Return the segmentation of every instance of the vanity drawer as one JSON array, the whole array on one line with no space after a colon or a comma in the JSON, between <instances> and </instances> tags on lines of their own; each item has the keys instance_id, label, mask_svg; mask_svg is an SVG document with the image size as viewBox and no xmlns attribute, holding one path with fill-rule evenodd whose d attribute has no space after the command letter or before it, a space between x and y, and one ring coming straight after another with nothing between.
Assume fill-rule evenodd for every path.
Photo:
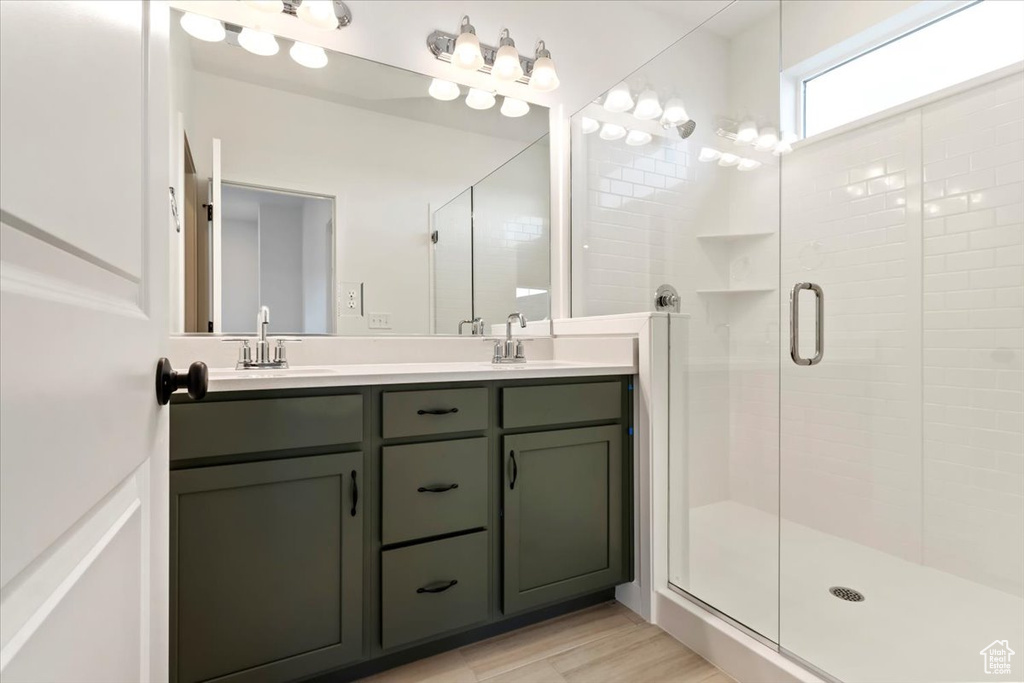
<instances>
[{"instance_id":1,"label":"vanity drawer","mask_svg":"<svg viewBox=\"0 0 1024 683\"><path fill-rule=\"evenodd\" d=\"M384 439L483 430L488 427L488 390L484 387L440 390L387 392L383 394L382 434Z\"/></svg>"},{"instance_id":2,"label":"vanity drawer","mask_svg":"<svg viewBox=\"0 0 1024 683\"><path fill-rule=\"evenodd\" d=\"M486 531L404 548L382 552L382 645L387 649L486 620L488 616L488 535Z\"/></svg>"},{"instance_id":3,"label":"vanity drawer","mask_svg":"<svg viewBox=\"0 0 1024 683\"><path fill-rule=\"evenodd\" d=\"M488 438L479 438L382 448L382 538L384 545L487 526L487 466Z\"/></svg>"},{"instance_id":4,"label":"vanity drawer","mask_svg":"<svg viewBox=\"0 0 1024 683\"><path fill-rule=\"evenodd\" d=\"M504 388L502 396L502 427L514 428L556 424L618 419L622 418L622 399L623 383L619 381Z\"/></svg>"},{"instance_id":5,"label":"vanity drawer","mask_svg":"<svg viewBox=\"0 0 1024 683\"><path fill-rule=\"evenodd\" d=\"M179 403L172 406L170 418L170 459L175 460L243 453L272 451L362 442L363 434L363 396L353 395Z\"/></svg>"}]
</instances>

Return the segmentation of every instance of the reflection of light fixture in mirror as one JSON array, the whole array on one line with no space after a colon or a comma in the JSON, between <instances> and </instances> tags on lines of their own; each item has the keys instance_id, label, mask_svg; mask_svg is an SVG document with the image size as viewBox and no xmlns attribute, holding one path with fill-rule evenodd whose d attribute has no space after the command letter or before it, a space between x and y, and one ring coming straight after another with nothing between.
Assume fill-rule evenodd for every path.
<instances>
[{"instance_id":1,"label":"reflection of light fixture in mirror","mask_svg":"<svg viewBox=\"0 0 1024 683\"><path fill-rule=\"evenodd\" d=\"M261 56L271 56L277 54L279 50L279 46L273 34L263 31L243 27L238 37L238 43L246 50L253 54Z\"/></svg>"},{"instance_id":2,"label":"reflection of light fixture in mirror","mask_svg":"<svg viewBox=\"0 0 1024 683\"><path fill-rule=\"evenodd\" d=\"M284 8L284 4L282 0L244 0L245 4L259 11L269 13L278 13L282 12Z\"/></svg>"},{"instance_id":3,"label":"reflection of light fixture in mirror","mask_svg":"<svg viewBox=\"0 0 1024 683\"><path fill-rule=\"evenodd\" d=\"M327 29L336 29L339 25L339 20L335 12L333 0L303 0L296 11L296 16L306 22L317 27Z\"/></svg>"},{"instance_id":4,"label":"reflection of light fixture in mirror","mask_svg":"<svg viewBox=\"0 0 1024 683\"><path fill-rule=\"evenodd\" d=\"M459 97L461 93L458 85L450 81L434 78L428 90L428 94L435 99L443 101L450 101Z\"/></svg>"},{"instance_id":5,"label":"reflection of light fixture in mirror","mask_svg":"<svg viewBox=\"0 0 1024 683\"><path fill-rule=\"evenodd\" d=\"M530 108L528 103L522 100L512 98L505 96L499 112L506 117L515 118L520 117L525 115L529 112Z\"/></svg>"},{"instance_id":6,"label":"reflection of light fixture in mirror","mask_svg":"<svg viewBox=\"0 0 1024 683\"><path fill-rule=\"evenodd\" d=\"M208 42L218 42L225 39L226 32L223 23L219 20L189 12L185 12L180 19L180 25L188 34L197 39Z\"/></svg>"},{"instance_id":7,"label":"reflection of light fixture in mirror","mask_svg":"<svg viewBox=\"0 0 1024 683\"><path fill-rule=\"evenodd\" d=\"M663 111L656 93L649 89L642 92L638 98L633 114L637 119L644 120L650 120L659 117Z\"/></svg>"},{"instance_id":8,"label":"reflection of light fixture in mirror","mask_svg":"<svg viewBox=\"0 0 1024 683\"><path fill-rule=\"evenodd\" d=\"M608 91L603 106L607 111L615 113L626 112L635 105L628 86L625 82L621 82Z\"/></svg>"},{"instance_id":9,"label":"reflection of light fixture in mirror","mask_svg":"<svg viewBox=\"0 0 1024 683\"><path fill-rule=\"evenodd\" d=\"M328 57L323 47L315 46L300 42L295 42L289 50L289 54L293 60L304 67L316 69L325 67L328 62Z\"/></svg>"},{"instance_id":10,"label":"reflection of light fixture in mirror","mask_svg":"<svg viewBox=\"0 0 1024 683\"><path fill-rule=\"evenodd\" d=\"M746 171L753 170L758 168L762 165L761 162L751 159L745 158L741 158L736 166L739 171Z\"/></svg>"},{"instance_id":11,"label":"reflection of light fixture in mirror","mask_svg":"<svg viewBox=\"0 0 1024 683\"><path fill-rule=\"evenodd\" d=\"M780 139L771 152L775 156L779 156L793 152L792 144L796 139L796 135L789 133L783 133L780 138Z\"/></svg>"},{"instance_id":12,"label":"reflection of light fixture in mirror","mask_svg":"<svg viewBox=\"0 0 1024 683\"><path fill-rule=\"evenodd\" d=\"M755 122L747 120L741 123L736 133L735 144L739 145L752 144L758 137L758 132Z\"/></svg>"},{"instance_id":13,"label":"reflection of light fixture in mirror","mask_svg":"<svg viewBox=\"0 0 1024 683\"><path fill-rule=\"evenodd\" d=\"M474 71L482 67L485 61L480 48L480 43L475 31L467 15L462 18L459 35L456 41L454 51L452 55L452 63L459 68Z\"/></svg>"},{"instance_id":14,"label":"reflection of light fixture in mirror","mask_svg":"<svg viewBox=\"0 0 1024 683\"><path fill-rule=\"evenodd\" d=\"M702 147L698 156L698 160L702 162L707 162L714 161L720 158L721 152L715 149L707 147Z\"/></svg>"},{"instance_id":15,"label":"reflection of light fixture in mirror","mask_svg":"<svg viewBox=\"0 0 1024 683\"><path fill-rule=\"evenodd\" d=\"M754 144L754 148L759 151L769 151L773 149L779 140L776 130L770 126L760 129L758 138Z\"/></svg>"},{"instance_id":16,"label":"reflection of light fixture in mirror","mask_svg":"<svg viewBox=\"0 0 1024 683\"><path fill-rule=\"evenodd\" d=\"M645 145L652 141L653 137L652 134L644 131L636 130L630 130L625 141L627 145L634 146L640 146Z\"/></svg>"},{"instance_id":17,"label":"reflection of light fixture in mirror","mask_svg":"<svg viewBox=\"0 0 1024 683\"><path fill-rule=\"evenodd\" d=\"M494 78L501 82L514 82L523 76L523 71L515 44L509 34L508 29L503 29L499 42L499 48L494 59L491 73Z\"/></svg>"},{"instance_id":18,"label":"reflection of light fixture in mirror","mask_svg":"<svg viewBox=\"0 0 1024 683\"><path fill-rule=\"evenodd\" d=\"M493 93L477 88L470 88L470 89L465 101L468 107L478 110L484 110L492 108L496 101Z\"/></svg>"},{"instance_id":19,"label":"reflection of light fixture in mirror","mask_svg":"<svg viewBox=\"0 0 1024 683\"><path fill-rule=\"evenodd\" d=\"M679 98L671 98L666 104L662 119L663 123L671 125L679 125L689 120L689 116L684 106L683 101Z\"/></svg>"},{"instance_id":20,"label":"reflection of light fixture in mirror","mask_svg":"<svg viewBox=\"0 0 1024 683\"><path fill-rule=\"evenodd\" d=\"M720 155L718 159L718 165L728 167L737 165L740 161L740 156L731 153L725 152Z\"/></svg>"},{"instance_id":21,"label":"reflection of light fixture in mirror","mask_svg":"<svg viewBox=\"0 0 1024 683\"><path fill-rule=\"evenodd\" d=\"M538 43L534 63L530 72L529 88L537 92L548 92L557 89L560 83L550 51L546 49L545 43L542 39Z\"/></svg>"},{"instance_id":22,"label":"reflection of light fixture in mirror","mask_svg":"<svg viewBox=\"0 0 1024 683\"><path fill-rule=\"evenodd\" d=\"M626 135L626 129L618 124L610 123L605 123L602 127L599 135L601 139L608 141L612 141L620 139Z\"/></svg>"},{"instance_id":23,"label":"reflection of light fixture in mirror","mask_svg":"<svg viewBox=\"0 0 1024 683\"><path fill-rule=\"evenodd\" d=\"M597 131L600 126L598 122L591 118L584 116L581 119L581 129L583 134L590 134Z\"/></svg>"}]
</instances>

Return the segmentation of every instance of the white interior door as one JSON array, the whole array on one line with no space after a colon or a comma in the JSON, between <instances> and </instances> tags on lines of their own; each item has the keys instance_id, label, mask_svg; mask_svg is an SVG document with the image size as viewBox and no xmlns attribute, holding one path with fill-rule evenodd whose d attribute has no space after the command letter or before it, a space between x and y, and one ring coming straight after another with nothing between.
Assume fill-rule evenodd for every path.
<instances>
[{"instance_id":1,"label":"white interior door","mask_svg":"<svg viewBox=\"0 0 1024 683\"><path fill-rule=\"evenodd\" d=\"M161 2L5 1L0 3L0 346L0 677L5 681L125 681L167 678L167 412L155 399L155 367L167 344L168 244L171 231L168 190L167 7Z\"/></svg>"}]
</instances>

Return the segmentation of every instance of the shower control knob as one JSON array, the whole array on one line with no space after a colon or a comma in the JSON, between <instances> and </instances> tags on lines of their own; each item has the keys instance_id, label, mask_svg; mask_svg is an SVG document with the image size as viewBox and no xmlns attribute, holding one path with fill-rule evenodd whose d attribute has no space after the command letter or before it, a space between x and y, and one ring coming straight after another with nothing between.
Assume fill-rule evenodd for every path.
<instances>
[{"instance_id":1,"label":"shower control knob","mask_svg":"<svg viewBox=\"0 0 1024 683\"><path fill-rule=\"evenodd\" d=\"M656 293L655 300L655 306L657 311L669 311L678 313L680 309L680 298L677 291L670 285L666 284L659 287Z\"/></svg>"}]
</instances>

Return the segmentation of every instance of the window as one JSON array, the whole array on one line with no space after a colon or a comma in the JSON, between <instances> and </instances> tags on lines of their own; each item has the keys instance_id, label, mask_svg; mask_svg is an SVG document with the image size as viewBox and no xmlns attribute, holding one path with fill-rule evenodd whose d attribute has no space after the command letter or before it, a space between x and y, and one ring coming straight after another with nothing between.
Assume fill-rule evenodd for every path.
<instances>
[{"instance_id":1,"label":"window","mask_svg":"<svg viewBox=\"0 0 1024 683\"><path fill-rule=\"evenodd\" d=\"M1024 60L1024 2L1017 0L982 0L955 11L803 81L804 137L811 136L998 69Z\"/></svg>"}]
</instances>

